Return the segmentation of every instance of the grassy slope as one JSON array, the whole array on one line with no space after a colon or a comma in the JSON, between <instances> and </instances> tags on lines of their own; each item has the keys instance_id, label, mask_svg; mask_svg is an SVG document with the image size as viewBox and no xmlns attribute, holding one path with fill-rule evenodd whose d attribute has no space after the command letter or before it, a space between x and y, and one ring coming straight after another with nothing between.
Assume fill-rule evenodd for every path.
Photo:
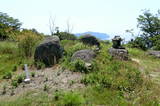
<instances>
[{"instance_id":1,"label":"grassy slope","mask_svg":"<svg viewBox=\"0 0 160 106\"><path fill-rule=\"evenodd\" d=\"M24 63L30 64L32 63L32 59L25 59L19 56L18 51L18 46L16 42L2 41L0 43L0 80L6 73L15 71L15 67L16 69L17 67L21 68Z\"/></svg>"},{"instance_id":2,"label":"grassy slope","mask_svg":"<svg viewBox=\"0 0 160 106\"><path fill-rule=\"evenodd\" d=\"M131 61L127 62L118 61L113 59L108 55L107 50L110 46L110 45L101 44L102 48L95 60L95 65L97 66L98 70L85 75L83 80L88 86L80 91L73 91L76 93L69 93L65 92L55 93L55 92L49 96L46 92L38 93L34 91L31 93L29 92L19 97L12 96L9 100L0 101L0 105L11 105L15 104L20 106L25 105L43 105L64 104L68 104L76 100L75 104L80 104L85 105L92 105L90 104L96 105L101 104L118 105L116 104L123 105L158 105L160 98L160 91L159 89L160 83L158 74L160 73L159 68L160 70L160 61L153 57L149 56L143 51L135 49L128 48L130 57L138 60L138 62ZM0 76L4 75L4 71L12 70L13 66L19 62L15 58L9 59L5 56L9 55L10 56L14 56L13 53L4 53L0 52L1 59L0 68ZM67 51L71 54L74 50L78 50L77 46L77 42L69 41L63 41L62 44ZM8 46L16 50L16 44L11 43L12 46ZM1 42L1 45L6 45L10 44L7 42ZM59 99L57 101L55 98L57 94ZM1 52L4 47L0 46ZM78 100L74 98L78 96ZM87 47L80 47L83 48L89 48Z\"/></svg>"},{"instance_id":3,"label":"grassy slope","mask_svg":"<svg viewBox=\"0 0 160 106\"><path fill-rule=\"evenodd\" d=\"M6 42L2 41L4 42L0 42L0 79L5 73L10 72L14 69L13 68L16 64L18 59L17 59L18 57L14 54L17 54L17 47L16 43L12 42Z\"/></svg>"},{"instance_id":4,"label":"grassy slope","mask_svg":"<svg viewBox=\"0 0 160 106\"><path fill-rule=\"evenodd\" d=\"M152 56L147 55L147 53L141 50L130 48L131 49L128 49L131 56L131 57L136 59L139 60L139 65L140 65L139 67L141 71L142 72L143 72L150 76L154 81L155 82L159 83L160 85L160 75L159 77L160 73L160 61L159 59Z\"/></svg>"}]
</instances>

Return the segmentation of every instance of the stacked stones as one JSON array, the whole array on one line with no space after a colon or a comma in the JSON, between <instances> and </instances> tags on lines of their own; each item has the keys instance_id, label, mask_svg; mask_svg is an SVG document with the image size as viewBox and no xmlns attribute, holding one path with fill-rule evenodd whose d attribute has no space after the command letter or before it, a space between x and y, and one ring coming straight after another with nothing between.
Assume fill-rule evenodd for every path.
<instances>
[{"instance_id":1,"label":"stacked stones","mask_svg":"<svg viewBox=\"0 0 160 106\"><path fill-rule=\"evenodd\" d=\"M112 40L113 44L112 48L109 49L109 51L110 55L114 57L115 58L122 60L128 60L128 50L127 50L123 47L121 45L122 38L119 36L115 36Z\"/></svg>"}]
</instances>

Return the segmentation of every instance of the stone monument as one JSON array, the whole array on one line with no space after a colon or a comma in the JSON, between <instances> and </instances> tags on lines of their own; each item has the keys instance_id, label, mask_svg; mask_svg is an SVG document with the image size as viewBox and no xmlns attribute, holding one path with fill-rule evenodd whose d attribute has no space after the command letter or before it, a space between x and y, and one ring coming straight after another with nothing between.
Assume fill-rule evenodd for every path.
<instances>
[{"instance_id":1,"label":"stone monument","mask_svg":"<svg viewBox=\"0 0 160 106\"><path fill-rule=\"evenodd\" d=\"M112 40L113 43L112 48L109 49L109 51L110 55L114 57L115 58L122 60L128 60L128 50L126 50L123 46L122 48L121 42L123 39L119 36L115 36Z\"/></svg>"}]
</instances>

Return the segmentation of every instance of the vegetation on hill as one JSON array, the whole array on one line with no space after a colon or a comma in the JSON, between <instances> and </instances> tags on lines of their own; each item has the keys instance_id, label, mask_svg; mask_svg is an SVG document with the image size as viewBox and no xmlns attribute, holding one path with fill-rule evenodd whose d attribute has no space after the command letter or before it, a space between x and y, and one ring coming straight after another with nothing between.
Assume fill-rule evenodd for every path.
<instances>
[{"instance_id":1,"label":"vegetation on hill","mask_svg":"<svg viewBox=\"0 0 160 106\"><path fill-rule=\"evenodd\" d=\"M139 48L144 50L148 49L152 49L151 48L156 50L160 50L159 44L160 40L159 37L160 39L160 10L158 10L157 14L152 14L149 10L145 10L144 13L137 18L138 23L138 27L141 31L142 33L133 40L130 43L132 47L134 47Z\"/></svg>"},{"instance_id":2,"label":"vegetation on hill","mask_svg":"<svg viewBox=\"0 0 160 106\"><path fill-rule=\"evenodd\" d=\"M20 28L22 24L21 21L20 23L18 19L13 19L15 18L11 17L5 13L0 12L0 39L3 39L1 40L5 39L10 38L8 37L12 38L12 36L18 32L19 32Z\"/></svg>"},{"instance_id":3,"label":"vegetation on hill","mask_svg":"<svg viewBox=\"0 0 160 106\"><path fill-rule=\"evenodd\" d=\"M150 56L145 52L143 47L148 47L146 41L145 43L142 36L137 38L133 41L128 44L124 45L129 52L130 59L127 61L123 61L115 59L109 55L108 50L112 44L106 41L100 41L99 48L101 48L97 51L95 50L98 47L85 44L76 39L74 35L63 32L59 32L59 36L61 39L60 43L64 49L64 54L60 61L52 68L48 71L43 67L44 63L37 63L42 70L37 70L43 73L40 78L40 79L32 78L33 82L31 88L21 94L14 94L14 90L19 89L23 90L28 85L23 83L24 78L23 69L23 64L28 64L30 70L32 70L31 77L41 76L36 74L37 73L33 57L35 50L36 46L43 40L44 36L35 30L29 30L25 29L17 32L12 41L10 40L0 41L0 86L2 83L5 85L0 88L0 105L5 106L10 106L14 105L18 106L29 105L33 106L38 105L57 105L68 106L101 105L131 105L158 106L160 103L160 80L159 76L160 62L157 58ZM61 77L57 80L62 80L66 78L68 74L70 78L75 72L82 76L79 82L75 82L75 80L71 80L68 85L73 85L74 83L80 83L84 85L82 88L75 87L74 89L69 90L69 88L63 89L59 88L55 89L50 89L52 85L47 84L44 82L50 81L49 77L44 76L46 71L50 75L55 72L55 66L58 71L55 76L57 77L65 71L65 76ZM86 63L82 60L72 61L72 55L77 51L83 49L90 49L96 51L96 56L92 62L90 68L86 67ZM156 17L151 14L147 13L139 17L140 26L141 26L143 32L149 36L148 42L153 38L154 39L152 43L157 47L159 46L159 34L151 36L151 35L143 30L145 27L143 22L147 22L145 16L152 17L154 25L159 25L159 21ZM39 89L31 89L35 86L39 86L41 85L45 85ZM40 80L39 85L33 85L36 84L36 80ZM10 96L7 95L7 92L10 92ZM141 45L142 41L143 42L145 44ZM56 82L54 86L58 85ZM148 30L152 32L152 29ZM70 71L70 74L66 73ZM156 30L155 26L153 29Z\"/></svg>"},{"instance_id":4,"label":"vegetation on hill","mask_svg":"<svg viewBox=\"0 0 160 106\"><path fill-rule=\"evenodd\" d=\"M130 57L139 60L139 62L131 61L121 61L113 59L108 53L107 51L111 44L107 45L105 43L101 43L101 49L97 55L97 56L93 62L93 69L88 72L90 73L84 74L81 80L81 84L82 82L86 87L80 90L68 91L53 91L53 94L49 95L48 93L41 91L42 92L30 91L26 92L23 96L18 96L10 101L8 101L9 98L0 102L1 105L9 105L13 104L22 105L41 105L41 103L47 105L51 105L55 104L60 105L96 105L101 104L108 105L140 105L138 104L145 105L158 105L160 99L159 90L158 88L160 83L158 77L150 77L154 72L158 71L160 63L158 59L152 57L147 55L144 51L138 49L128 48L130 55ZM83 61L78 67L73 63L69 61L74 51L86 48L93 48L88 46L87 46L77 41L65 40L61 42L64 47L66 55L65 55L60 63L64 68L79 71L75 69L82 67L84 69ZM3 59L1 67L9 67L8 70L1 69L1 76L3 76L5 72L10 71L13 77L16 74L12 71L15 65L17 65L17 69L22 68L19 64L20 59L16 59L10 60L4 57L7 54L1 54ZM32 93L37 93L37 96L33 96ZM21 64L26 63L25 59ZM12 42L15 47L16 43ZM33 64L32 59L30 64ZM11 50L15 50L13 47ZM14 63L14 66L10 65ZM13 62L8 64L9 62ZM8 60L8 62L4 62L7 61ZM7 42L2 42L5 43Z\"/></svg>"}]
</instances>

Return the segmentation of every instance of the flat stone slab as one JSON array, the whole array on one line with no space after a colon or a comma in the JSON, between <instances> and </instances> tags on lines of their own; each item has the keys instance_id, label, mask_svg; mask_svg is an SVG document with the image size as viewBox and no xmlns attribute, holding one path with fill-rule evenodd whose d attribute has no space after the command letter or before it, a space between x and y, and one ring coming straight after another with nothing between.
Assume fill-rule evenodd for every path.
<instances>
[{"instance_id":1,"label":"flat stone slab","mask_svg":"<svg viewBox=\"0 0 160 106\"><path fill-rule=\"evenodd\" d=\"M148 51L148 54L154 56L158 58L160 58L160 51Z\"/></svg>"},{"instance_id":2,"label":"flat stone slab","mask_svg":"<svg viewBox=\"0 0 160 106\"><path fill-rule=\"evenodd\" d=\"M128 56L128 50L124 49L120 49L110 48L109 51L110 55L114 57L115 58L122 60L128 60L129 59Z\"/></svg>"}]
</instances>

